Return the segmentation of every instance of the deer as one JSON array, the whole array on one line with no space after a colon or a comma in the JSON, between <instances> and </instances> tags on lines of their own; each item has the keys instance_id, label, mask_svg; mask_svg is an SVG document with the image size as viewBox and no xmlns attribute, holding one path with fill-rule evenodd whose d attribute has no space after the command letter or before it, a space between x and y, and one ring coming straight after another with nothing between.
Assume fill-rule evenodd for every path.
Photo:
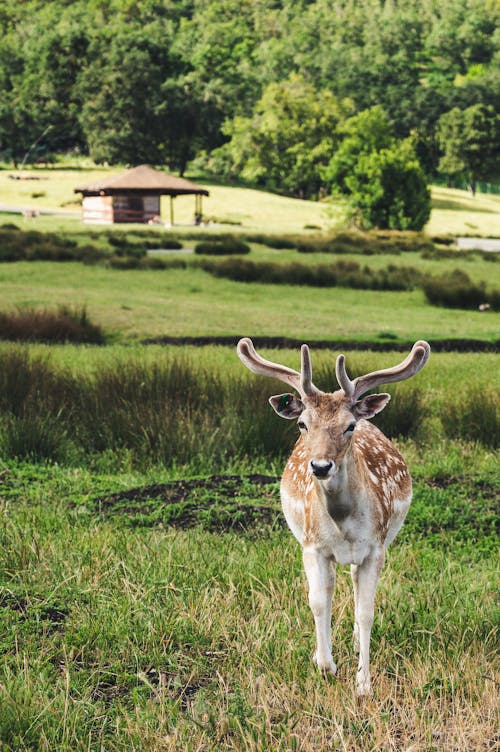
<instances>
[{"instance_id":1,"label":"deer","mask_svg":"<svg viewBox=\"0 0 500 752\"><path fill-rule=\"evenodd\" d=\"M356 695L365 696L371 693L370 664L370 644L376 589L385 558L385 551L402 526L412 500L412 482L406 462L396 447L370 420L386 406L391 397L386 393L364 394L380 385L403 381L417 374L425 366L430 354L430 344L421 340L416 342L408 356L400 364L388 369L375 371L351 380L347 374L344 354L336 359L336 376L340 389L330 393L321 391L312 383L312 368L309 346L301 345L301 372L265 359L257 353L250 338L244 337L237 343L237 354L244 365L252 372L284 382L296 392L271 396L268 400L279 417L289 420L297 419L300 433L283 472L280 487L281 504L287 525L302 547L302 559L308 585L309 603L315 622L316 644L313 660L323 674L335 674L337 669L332 657L331 616L336 564L349 565L354 595L354 649L359 655L356 683Z\"/></svg>"}]
</instances>

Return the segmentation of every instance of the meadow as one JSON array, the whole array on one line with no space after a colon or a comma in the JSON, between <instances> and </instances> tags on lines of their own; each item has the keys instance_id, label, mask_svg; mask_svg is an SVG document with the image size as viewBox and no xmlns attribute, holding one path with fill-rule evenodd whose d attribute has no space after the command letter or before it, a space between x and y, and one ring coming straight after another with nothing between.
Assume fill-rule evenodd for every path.
<instances>
[{"instance_id":1,"label":"meadow","mask_svg":"<svg viewBox=\"0 0 500 752\"><path fill-rule=\"evenodd\" d=\"M0 263L1 311L55 311L59 305L80 308L104 332L104 345L1 342L0 352L0 750L62 752L96 751L341 750L352 752L447 752L495 749L498 745L498 393L498 312L431 307L422 290L388 291L237 282L212 276L195 264L195 254L180 254L186 268L120 269L105 264L35 260ZM323 389L335 388L334 363L340 349L313 347L322 340L358 344L363 350L344 348L351 375L399 363L405 345L421 337L437 343L428 365L415 379L388 389L394 398L377 420L405 454L414 479L414 500L406 523L390 550L377 596L372 645L374 695L360 701L354 694L356 660L352 647L353 604L348 568L339 567L332 622L336 679L321 678L312 662L314 631L298 544L285 528L279 505L279 476L297 428L274 416L266 397L283 388L246 372L231 347L214 344L222 336L232 343L240 336L302 339L311 343L315 381ZM274 197L262 192L213 186L213 216L240 221L247 231L315 234L303 224L335 223L324 206ZM426 256L417 250L362 257L362 264L378 270L391 263L445 276L458 265L476 282L498 286L498 264L479 254ZM500 234L497 197L479 197L477 202L439 188L445 206L435 210L433 233L461 232L484 217L484 234ZM76 217L39 216L33 221L5 214L2 220L105 247L107 229L83 228ZM325 263L325 253L304 254L251 241L249 259L284 265ZM68 170L56 189L49 180L37 201L49 208L68 201L69 186L90 182L86 173ZM261 349L262 354L297 368L298 348ZM215 342L204 347L159 344L162 338L208 337ZM11 180L0 170L0 204L6 187L37 192L39 187ZM135 227L118 231L129 245L152 232ZM440 352L437 344L445 339L465 341L463 351ZM189 250L197 240L192 227L175 229ZM338 258L360 262L360 256L344 254ZM229 229L213 225L199 234ZM12 205L23 197L10 191Z\"/></svg>"}]
</instances>

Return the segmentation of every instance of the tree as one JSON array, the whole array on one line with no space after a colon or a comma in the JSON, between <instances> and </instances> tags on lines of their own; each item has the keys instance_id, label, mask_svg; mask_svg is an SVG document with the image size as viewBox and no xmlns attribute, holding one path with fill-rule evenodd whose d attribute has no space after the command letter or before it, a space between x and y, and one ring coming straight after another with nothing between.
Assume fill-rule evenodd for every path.
<instances>
[{"instance_id":1,"label":"tree","mask_svg":"<svg viewBox=\"0 0 500 752\"><path fill-rule=\"evenodd\" d=\"M491 105L477 104L462 110L455 108L441 116L438 125L438 139L443 155L439 163L439 171L448 175L464 175L473 194L478 180L491 178L499 169L500 147L500 117Z\"/></svg>"},{"instance_id":2,"label":"tree","mask_svg":"<svg viewBox=\"0 0 500 752\"><path fill-rule=\"evenodd\" d=\"M339 125L337 132L341 140L324 171L324 176L329 186L344 193L350 192L346 185L346 178L352 173L358 162L360 157L391 146L394 139L389 119L383 109L379 106L375 106L348 119Z\"/></svg>"},{"instance_id":3,"label":"tree","mask_svg":"<svg viewBox=\"0 0 500 752\"><path fill-rule=\"evenodd\" d=\"M327 163L335 144L337 126L353 108L349 100L338 101L330 92L317 90L297 74L292 74L286 81L268 85L256 106L252 118L235 118L226 130L232 141L223 149L230 153L234 168L247 178L273 189L304 198L318 195L323 185L322 171Z\"/></svg>"},{"instance_id":4,"label":"tree","mask_svg":"<svg viewBox=\"0 0 500 752\"><path fill-rule=\"evenodd\" d=\"M5 149L14 160L21 159L29 147L45 132L43 140L33 154L60 152L75 147L84 147L84 141L78 119L81 104L75 94L75 84L81 70L87 63L88 29L78 10L65 11L48 4L36 14L36 21L26 20L21 30L13 29L0 38L0 149Z\"/></svg>"},{"instance_id":5,"label":"tree","mask_svg":"<svg viewBox=\"0 0 500 752\"><path fill-rule=\"evenodd\" d=\"M186 69L183 62L172 53L173 32L169 23L155 23L141 26L135 25L112 27L94 39L90 52L93 62L81 75L80 89L84 103L80 118L89 146L91 156L98 162L139 164L143 161L156 164L166 162L170 167L183 173L188 160L195 154L197 133L202 129L203 107L185 79Z\"/></svg>"},{"instance_id":6,"label":"tree","mask_svg":"<svg viewBox=\"0 0 500 752\"><path fill-rule=\"evenodd\" d=\"M395 142L391 147L361 155L352 173L345 178L346 186L350 193L349 200L352 218L365 228L377 227L383 229L410 230L421 230L429 219L431 207L430 194L423 171L415 155L410 140Z\"/></svg>"}]
</instances>

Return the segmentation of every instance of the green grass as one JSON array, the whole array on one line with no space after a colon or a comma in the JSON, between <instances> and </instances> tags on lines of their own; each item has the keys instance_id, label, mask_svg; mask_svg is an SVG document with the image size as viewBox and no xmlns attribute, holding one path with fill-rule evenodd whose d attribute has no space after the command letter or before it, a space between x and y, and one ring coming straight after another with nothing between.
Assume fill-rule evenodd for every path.
<instances>
[{"instance_id":1,"label":"green grass","mask_svg":"<svg viewBox=\"0 0 500 752\"><path fill-rule=\"evenodd\" d=\"M386 430L406 426L407 437L397 439L415 477L415 499L402 532L391 548L378 591L372 646L374 697L359 702L354 695L356 662L352 648L352 593L347 568L339 568L333 619L337 679L322 679L311 662L314 633L298 545L282 524L276 485L237 476L259 473L274 477L281 473L284 422L275 417L265 401L277 386L246 372L231 348L141 346L137 339L167 335L274 335L305 339L410 340L448 337L498 339L498 314L432 308L421 291L396 293L232 283L197 270L125 271L76 263L24 262L0 265L2 308L81 306L116 342L105 347L1 344L0 549L0 752L179 752L324 750L446 752L494 748L497 743L498 684L495 680L499 609L495 600L498 460L490 443L497 428L497 356L493 354L434 354L416 381L396 387L395 398L381 417ZM304 224L330 223L324 205L294 201L247 189L212 186L205 212L269 232L302 232ZM437 189L432 233L500 234L498 197L478 197ZM71 210L72 187L90 182L96 171L37 172L44 181L13 181L0 171L0 203L19 203ZM366 257L369 266L409 265L434 274L447 273L454 262L405 255ZM65 231L84 245L89 235L77 218L40 216L33 220L14 219L20 226ZM401 361L401 353L347 352L351 376ZM472 279L498 285L497 266L476 255L458 260ZM332 389L336 353L312 350L317 386ZM288 263L299 258L295 251L276 251L253 244L250 258ZM297 369L299 349L262 353ZM178 220L191 219L191 200L176 202ZM39 453L53 463L12 460ZM326 263L324 254L311 254L306 263ZM82 440L102 442L88 454ZM93 240L105 245L102 228Z\"/></svg>"},{"instance_id":2,"label":"green grass","mask_svg":"<svg viewBox=\"0 0 500 752\"><path fill-rule=\"evenodd\" d=\"M85 307L92 321L124 340L165 336L270 335L290 336L312 342L316 339L345 339L376 340L380 333L389 332L397 338L405 340L424 338L463 337L491 340L498 336L498 313L437 309L426 303L423 291L401 292L358 291L344 288L321 289L280 285L244 284L215 278L200 269L143 270L118 270L95 266L46 262L21 262L0 265L0 281L3 307L65 305Z\"/></svg>"},{"instance_id":3,"label":"green grass","mask_svg":"<svg viewBox=\"0 0 500 752\"><path fill-rule=\"evenodd\" d=\"M242 225L219 225L232 230L256 230L274 233L303 233L306 224L325 229L343 222L344 210L342 203L319 203L288 198L245 187L229 187L206 183L201 178L200 183L210 191L210 196L204 200L203 209L205 215L222 221L237 222ZM122 172L124 168L97 168L89 164L78 169L49 168L24 171L24 175L39 178L35 180L13 180L8 176L20 174L12 169L0 169L0 205L14 207L18 206L66 212L66 217L39 216L34 220L21 220L23 227L43 227L47 229L78 229L81 220L69 215L79 211L79 194L74 194L74 188L83 186L101 178ZM439 187L432 187L433 210L426 231L430 234L457 234L488 236L500 236L500 197L488 194L478 194L474 197L464 191ZM180 225L192 225L194 206L193 197L181 197L175 200L175 221ZM168 198L162 198L162 215L166 220L169 216ZM34 199L33 193L43 194Z\"/></svg>"},{"instance_id":4,"label":"green grass","mask_svg":"<svg viewBox=\"0 0 500 752\"><path fill-rule=\"evenodd\" d=\"M1 741L6 749L47 751L110 750L290 750L344 749L366 751L410 748L431 750L480 749L494 743L498 697L493 666L496 636L494 540L487 524L481 538L492 545L471 545L468 519L471 497L481 526L486 512L476 485L494 477L492 461L486 453L457 447L454 465L470 477L461 492L453 485L435 486L441 474L451 471L449 447L433 448L417 464L416 498L402 537L391 548L378 592L372 643L374 697L360 702L353 696L356 664L352 648L352 594L347 568L339 568L333 613L334 653L340 669L336 679L321 679L311 661L314 638L298 544L286 530L266 527L244 533L213 534L200 526L186 530L163 528L125 512L105 516L92 502L93 497L150 481L151 475L96 476L85 470L11 464L2 471L0 491L0 645Z\"/></svg>"}]
</instances>

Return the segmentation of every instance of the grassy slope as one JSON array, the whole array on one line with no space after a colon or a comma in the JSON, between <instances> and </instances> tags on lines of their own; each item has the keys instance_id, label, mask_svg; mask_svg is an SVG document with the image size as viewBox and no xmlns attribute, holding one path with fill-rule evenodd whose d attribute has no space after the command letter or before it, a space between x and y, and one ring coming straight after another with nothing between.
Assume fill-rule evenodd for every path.
<instances>
[{"instance_id":1,"label":"grassy slope","mask_svg":"<svg viewBox=\"0 0 500 752\"><path fill-rule=\"evenodd\" d=\"M242 223L243 229L257 229L269 232L302 232L306 224L316 225L323 228L340 222L343 212L341 204L326 204L286 198L260 191L238 187L233 188L207 184L211 196L204 200L204 213L208 216ZM121 168L76 169L41 169L25 171L25 175L36 176L38 180L12 180L9 176L17 173L13 170L0 170L0 205L16 206L72 212L79 212L78 198L80 194L74 194L74 188L86 185L103 176L108 176L122 172ZM431 234L500 235L500 196L478 194L474 198L464 191L433 187L433 211L427 230ZM194 211L193 196L175 199L175 220L181 224L191 223ZM75 227L79 220L74 218L40 217L34 221L29 219L26 226L65 227ZM169 217L168 199L163 199L162 213L165 218ZM37 193L45 194L36 198L32 196Z\"/></svg>"},{"instance_id":2,"label":"grassy slope","mask_svg":"<svg viewBox=\"0 0 500 752\"><path fill-rule=\"evenodd\" d=\"M119 271L96 266L42 262L1 264L0 277L3 306L24 305L85 304L92 319L108 330L120 332L120 336L138 338L167 335L176 336L199 335L286 335L309 340L342 338L371 339L388 332L405 339L453 337L495 338L498 334L498 314L433 308L426 303L422 291L404 292L361 291L341 288L324 289L237 283L213 277L198 269L161 271ZM493 273L497 265L487 265Z\"/></svg>"}]
</instances>

